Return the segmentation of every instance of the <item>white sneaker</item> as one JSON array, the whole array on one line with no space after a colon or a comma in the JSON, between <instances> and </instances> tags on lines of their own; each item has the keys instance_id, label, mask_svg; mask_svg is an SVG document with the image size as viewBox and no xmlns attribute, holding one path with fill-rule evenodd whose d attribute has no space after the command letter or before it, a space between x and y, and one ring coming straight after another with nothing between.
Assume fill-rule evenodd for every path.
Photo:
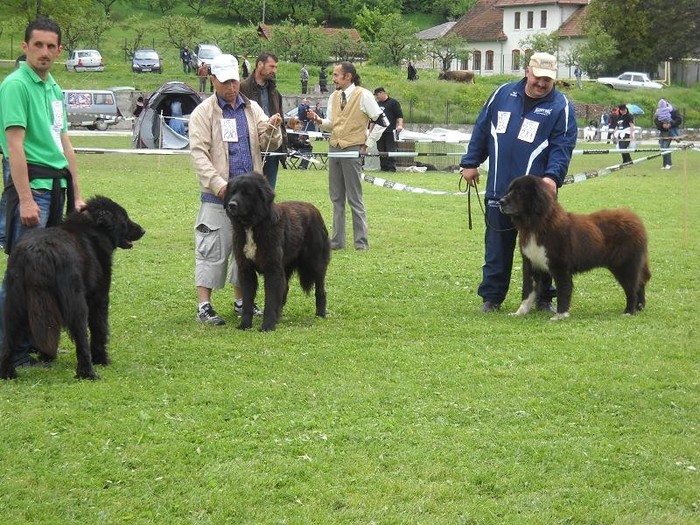
<instances>
[{"instance_id":1,"label":"white sneaker","mask_svg":"<svg viewBox=\"0 0 700 525\"><path fill-rule=\"evenodd\" d=\"M672 165L666 165L664 169L668 170L672 169Z\"/></svg>"},{"instance_id":2,"label":"white sneaker","mask_svg":"<svg viewBox=\"0 0 700 525\"><path fill-rule=\"evenodd\" d=\"M243 311L243 307L242 302L236 301L234 303L234 313L238 316L242 316ZM256 316L261 316L263 315L263 311L259 309L258 305L254 303L253 308L253 315Z\"/></svg>"}]
</instances>

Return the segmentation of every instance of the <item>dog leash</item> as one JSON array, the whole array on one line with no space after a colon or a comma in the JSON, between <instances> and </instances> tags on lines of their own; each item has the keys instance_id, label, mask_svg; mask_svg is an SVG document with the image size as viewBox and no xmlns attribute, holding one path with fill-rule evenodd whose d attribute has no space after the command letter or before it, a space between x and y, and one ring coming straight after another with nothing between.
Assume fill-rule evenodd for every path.
<instances>
[{"instance_id":1,"label":"dog leash","mask_svg":"<svg viewBox=\"0 0 700 525\"><path fill-rule=\"evenodd\" d=\"M266 163L269 156L269 150L271 143L273 133L276 126L272 125L268 120L266 131L269 131L267 145L265 150L262 154L262 163L264 168Z\"/></svg>"},{"instance_id":2,"label":"dog leash","mask_svg":"<svg viewBox=\"0 0 700 525\"><path fill-rule=\"evenodd\" d=\"M479 197L478 185L475 180L467 182L467 190L466 188L467 198L468 226L471 231L473 228L471 200L472 187L474 188L477 200L480 209L484 218L484 220L488 227L497 232L505 232L517 229L514 227L503 229L494 228L489 222L482 202ZM460 174L460 179L458 183L458 190L463 193L466 192L462 188L462 182L464 179Z\"/></svg>"},{"instance_id":3,"label":"dog leash","mask_svg":"<svg viewBox=\"0 0 700 525\"><path fill-rule=\"evenodd\" d=\"M485 211L479 197L478 183L474 180L467 182L467 189L465 190L462 189L462 181L466 180L460 175L458 183L458 191L462 193L466 191L467 195L467 204L468 226L469 230L473 230L472 209L471 201L472 187L473 187L475 191L477 200L479 203L480 208L486 220L486 216Z\"/></svg>"}]
</instances>

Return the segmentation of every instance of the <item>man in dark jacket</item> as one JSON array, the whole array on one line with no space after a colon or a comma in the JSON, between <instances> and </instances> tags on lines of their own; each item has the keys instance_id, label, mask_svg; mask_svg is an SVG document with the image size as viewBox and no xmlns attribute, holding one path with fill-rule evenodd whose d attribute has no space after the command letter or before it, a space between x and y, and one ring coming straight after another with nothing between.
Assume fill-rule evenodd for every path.
<instances>
[{"instance_id":1,"label":"man in dark jacket","mask_svg":"<svg viewBox=\"0 0 700 525\"><path fill-rule=\"evenodd\" d=\"M374 96L389 122L390 125L384 131L381 137L377 142L377 146L379 153L392 153L397 151L396 139L397 141L400 133L403 129L403 115L401 106L399 102L388 95L383 87L379 87L374 90ZM396 161L395 157L385 156L380 156L380 167L381 171L396 172Z\"/></svg>"},{"instance_id":2,"label":"man in dark jacket","mask_svg":"<svg viewBox=\"0 0 700 525\"><path fill-rule=\"evenodd\" d=\"M263 52L257 58L253 74L240 83L240 92L252 100L257 102L268 116L278 113L282 116L282 97L276 87L275 78L278 62L277 58L273 53ZM263 171L273 189L275 189L280 161L283 155L287 150L287 136L284 124L281 128L283 142L281 147L271 152L266 151L265 144L261 144L264 164Z\"/></svg>"},{"instance_id":3,"label":"man in dark jacket","mask_svg":"<svg viewBox=\"0 0 700 525\"><path fill-rule=\"evenodd\" d=\"M543 177L554 193L561 186L567 173L577 136L577 128L574 107L567 97L554 88L558 67L556 57L546 53L534 53L527 68L525 79L500 86L488 99L476 121L466 155L462 157L460 164L462 177L470 183L480 180L477 168L489 158L488 176L485 189L486 215L485 244L485 259L482 269L482 281L477 292L483 299L482 312L496 312L505 298L509 287L517 233L508 217L501 212L498 201L505 195L512 180L523 175ZM551 297L539 297L538 308L552 311Z\"/></svg>"}]
</instances>

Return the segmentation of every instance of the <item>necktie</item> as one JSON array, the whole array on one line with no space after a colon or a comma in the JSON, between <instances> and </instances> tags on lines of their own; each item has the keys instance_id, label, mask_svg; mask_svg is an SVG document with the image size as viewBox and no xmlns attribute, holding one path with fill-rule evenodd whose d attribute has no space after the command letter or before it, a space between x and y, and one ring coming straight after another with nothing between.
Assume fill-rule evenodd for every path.
<instances>
[{"instance_id":1,"label":"necktie","mask_svg":"<svg viewBox=\"0 0 700 525\"><path fill-rule=\"evenodd\" d=\"M342 111L345 108L347 101L346 95L344 91L341 91L341 103L340 105Z\"/></svg>"}]
</instances>

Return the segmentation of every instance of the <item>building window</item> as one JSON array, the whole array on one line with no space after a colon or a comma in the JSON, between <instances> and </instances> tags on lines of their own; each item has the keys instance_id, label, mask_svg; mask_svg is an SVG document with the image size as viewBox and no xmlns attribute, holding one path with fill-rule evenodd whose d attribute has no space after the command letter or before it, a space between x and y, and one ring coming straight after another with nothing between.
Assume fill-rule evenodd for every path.
<instances>
[{"instance_id":1,"label":"building window","mask_svg":"<svg viewBox=\"0 0 700 525\"><path fill-rule=\"evenodd\" d=\"M546 28L547 26L547 12L546 10L542 10L541 12L540 27L542 28Z\"/></svg>"},{"instance_id":2,"label":"building window","mask_svg":"<svg viewBox=\"0 0 700 525\"><path fill-rule=\"evenodd\" d=\"M485 70L489 71L493 71L494 67L494 52L489 50L490 51L486 51L485 56Z\"/></svg>"},{"instance_id":3,"label":"building window","mask_svg":"<svg viewBox=\"0 0 700 525\"><path fill-rule=\"evenodd\" d=\"M534 12L532 11L528 11L527 14L527 28L529 29L533 29L534 25Z\"/></svg>"},{"instance_id":4,"label":"building window","mask_svg":"<svg viewBox=\"0 0 700 525\"><path fill-rule=\"evenodd\" d=\"M521 27L521 13L519 12L515 12L514 15L514 28L515 30L519 30Z\"/></svg>"},{"instance_id":5,"label":"building window","mask_svg":"<svg viewBox=\"0 0 700 525\"><path fill-rule=\"evenodd\" d=\"M480 71L481 69L481 51L474 51L473 54L473 65L472 69L476 71Z\"/></svg>"},{"instance_id":6,"label":"building window","mask_svg":"<svg viewBox=\"0 0 700 525\"><path fill-rule=\"evenodd\" d=\"M521 55L519 50L513 50L512 53L512 70L517 71L521 69Z\"/></svg>"}]
</instances>

